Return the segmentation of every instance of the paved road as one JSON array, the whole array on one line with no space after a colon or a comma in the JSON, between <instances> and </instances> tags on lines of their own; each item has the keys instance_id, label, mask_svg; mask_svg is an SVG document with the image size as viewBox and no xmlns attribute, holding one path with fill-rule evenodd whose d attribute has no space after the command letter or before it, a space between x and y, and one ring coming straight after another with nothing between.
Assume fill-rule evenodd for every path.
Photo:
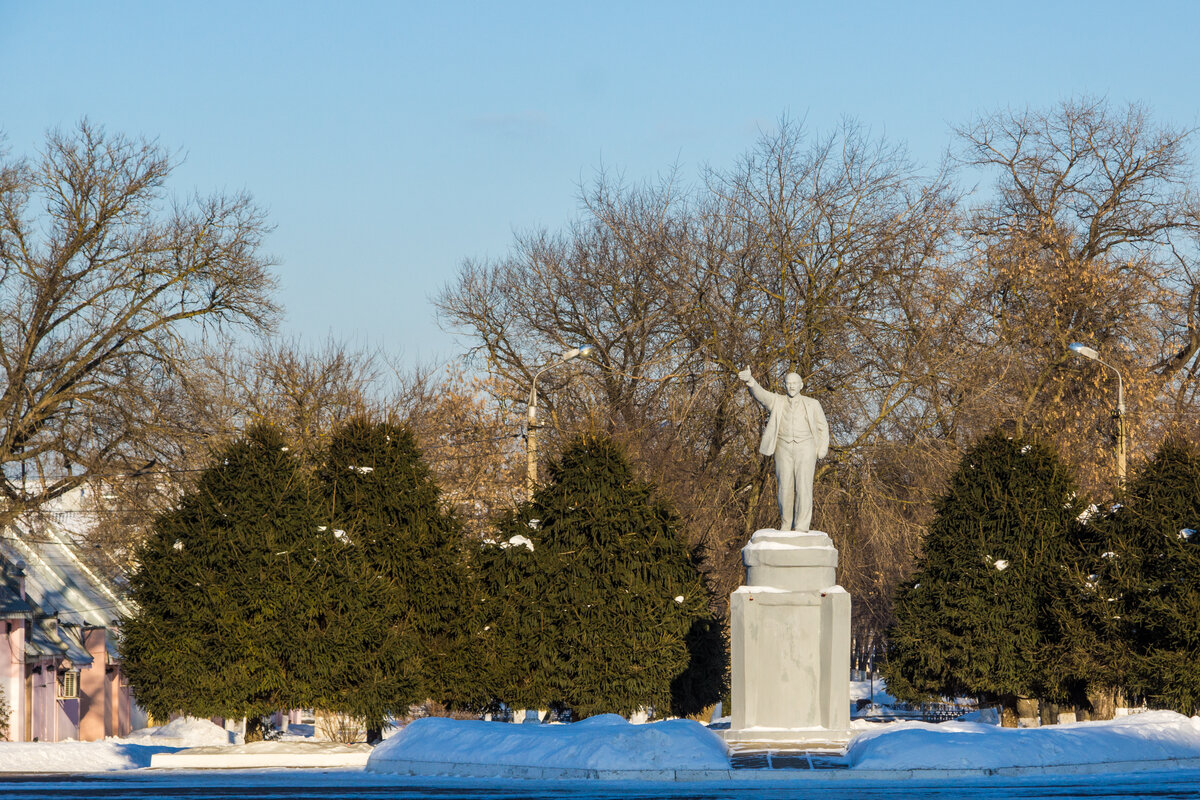
<instances>
[{"instance_id":1,"label":"paved road","mask_svg":"<svg viewBox=\"0 0 1200 800\"><path fill-rule=\"evenodd\" d=\"M556 781L543 782L416 778L371 775L357 770L166 771L139 771L90 775L54 776L0 776L0 798L19 800L91 800L95 798L149 799L242 798L246 800L274 800L278 798L320 798L324 800L365 800L391 798L515 800L568 797L583 800L649 800L654 797L681 800L779 800L792 797L807 800L896 800L900 798L961 798L970 799L1104 798L1115 800L1126 798L1200 798L1200 771L1050 778L994 779L964 782L874 782L800 783L747 786L730 784L667 784L611 782Z\"/></svg>"}]
</instances>

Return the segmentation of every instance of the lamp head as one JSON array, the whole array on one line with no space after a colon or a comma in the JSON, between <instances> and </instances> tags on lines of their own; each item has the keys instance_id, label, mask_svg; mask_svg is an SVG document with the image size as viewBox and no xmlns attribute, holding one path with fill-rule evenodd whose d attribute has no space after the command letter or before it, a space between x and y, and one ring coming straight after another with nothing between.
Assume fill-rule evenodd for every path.
<instances>
[{"instance_id":1,"label":"lamp head","mask_svg":"<svg viewBox=\"0 0 1200 800\"><path fill-rule=\"evenodd\" d=\"M589 344L580 347L573 348L563 353L561 359L564 362L569 361L581 356L589 356L595 349L593 345Z\"/></svg>"},{"instance_id":2,"label":"lamp head","mask_svg":"<svg viewBox=\"0 0 1200 800\"><path fill-rule=\"evenodd\" d=\"M1093 348L1079 342L1075 342L1070 344L1068 349L1080 356L1093 360L1099 360L1099 353Z\"/></svg>"}]
</instances>

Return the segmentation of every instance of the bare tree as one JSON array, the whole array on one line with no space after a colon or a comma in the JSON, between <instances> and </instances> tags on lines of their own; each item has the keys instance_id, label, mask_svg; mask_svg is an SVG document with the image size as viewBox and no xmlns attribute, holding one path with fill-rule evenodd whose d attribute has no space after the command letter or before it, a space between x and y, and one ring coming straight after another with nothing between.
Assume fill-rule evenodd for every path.
<instances>
[{"instance_id":1,"label":"bare tree","mask_svg":"<svg viewBox=\"0 0 1200 800\"><path fill-rule=\"evenodd\" d=\"M469 263L436 300L447 324L475 336L477 354L495 376L500 397L523 397L534 372L567 346L588 342L598 349L594 366L572 365L542 377L552 428L603 427L626 442L645 472L663 487L683 515L693 544L704 549L713 585L722 596L740 581L739 549L753 528L771 524L770 465L753 450L759 419L734 374L749 363L779 379L790 368L800 369L832 415L839 445L823 479L825 509L840 508L866 450L904 435L934 435L936 418L925 410L932 366L944 362L945 327L955 319L954 274L944 268L956 200L944 174L923 180L898 148L874 140L849 123L834 135L814 142L800 127L786 122L729 172L709 171L704 186L686 193L673 173L655 185L626 187L603 176L584 193L585 215L560 235L538 233L519 237L511 256L491 264ZM911 536L903 551L913 551L920 522L884 530L887 536ZM855 589L878 584L876 573L854 567L843 573L867 575ZM864 553L874 540L864 539L863 564L884 562ZM877 500L896 493L879 488Z\"/></svg>"},{"instance_id":2,"label":"bare tree","mask_svg":"<svg viewBox=\"0 0 1200 800\"><path fill-rule=\"evenodd\" d=\"M786 120L729 169L706 169L701 184L686 190L675 172L655 184L629 187L602 174L583 194L583 216L561 232L519 235L509 256L492 263L469 262L436 301L445 324L474 338L472 353L491 375L488 391L502 404L519 407L534 373L563 350L585 342L597 346L596 362L545 373L541 387L552 431L599 425L627 442L640 467L674 499L694 544L704 548L711 582L721 595L740 581L738 550L750 532L774 521L769 463L754 452L759 415L733 374L748 364L771 382L796 369L825 407L835 443L816 480L817 515L842 550L839 579L856 595L856 627L867 636L881 632L890 619L892 590L912 566L930 509L962 447L1003 421L1055 438L1093 491L1103 488L1112 436L1109 376L1071 358L1066 346L1075 339L1097 345L1126 371L1135 435L1148 442L1157 430L1195 419L1200 368L1200 292L1196 257L1198 206L1192 183L1188 132L1156 127L1140 107L1114 112L1103 103L1082 100L1049 111L993 114L962 130L958 164L923 173L903 150L848 122L829 136L815 137ZM996 189L968 212L957 179L982 173L996 178Z\"/></svg>"},{"instance_id":3,"label":"bare tree","mask_svg":"<svg viewBox=\"0 0 1200 800\"><path fill-rule=\"evenodd\" d=\"M33 159L5 157L0 161L0 369L5 377L0 402L0 462L3 466L1 522L38 507L89 480L137 472L155 463L173 409L166 404L199 336L228 324L268 330L277 312L270 298L275 282L260 248L268 225L247 195L171 199L165 189L174 162L157 143L111 134L85 121L69 132L50 132L41 155Z\"/></svg>"},{"instance_id":4,"label":"bare tree","mask_svg":"<svg viewBox=\"0 0 1200 800\"><path fill-rule=\"evenodd\" d=\"M132 566L137 544L142 541L156 516L173 504L211 462L212 454L255 423L266 422L279 429L305 463L314 467L329 436L338 424L357 416L386 417L391 371L376 352L331 339L311 347L300 341L265 338L237 345L228 341L193 345L186 365L180 365L169 390L157 400L163 412L153 433L156 459L131 472L103 472L93 476L91 493L78 527L84 556L91 556L95 566L116 578Z\"/></svg>"},{"instance_id":5,"label":"bare tree","mask_svg":"<svg viewBox=\"0 0 1200 800\"><path fill-rule=\"evenodd\" d=\"M1200 210L1192 173L1191 132L1156 125L1139 105L1116 110L1100 99L1066 101L1047 111L1002 112L982 118L960 130L960 162L995 179L994 191L971 216L961 263L974 288L977 315L961 333L972 349L974 384L956 412L959 428L973 436L1001 416L1024 428L1053 437L1077 466L1083 485L1097 491L1111 480L1114 426L1108 416L1116 401L1111 375L1073 358L1066 346L1077 340L1098 347L1125 375L1134 441L1149 445L1155 431L1196 414L1196 375L1200 367L1200 281L1196 247Z\"/></svg>"},{"instance_id":6,"label":"bare tree","mask_svg":"<svg viewBox=\"0 0 1200 800\"><path fill-rule=\"evenodd\" d=\"M891 588L903 575L918 544L923 518L910 510L924 501L941 474L918 467L939 451L940 419L930 403L938 374L957 365L952 329L961 312L962 287L949 262L957 218L957 196L944 171L923 177L901 147L873 137L851 122L824 138L812 138L800 127L784 120L777 134L766 136L732 169L707 173L708 202L703 206L703 257L689 273L697 300L684 310L699 349L723 368L722 379L740 365L756 364L776 382L789 370L800 371L827 411L834 444L818 475L816 499L820 523L831 531L841 551L839 580L856 595L856 625L877 628L889 613ZM730 494L745 501L741 526L726 528L724 574L730 584L741 580L737 550L751 529L773 523L775 512L766 465L751 449L738 486ZM761 421L743 392L735 391L718 414L756 428ZM756 439L744 429L736 433L734 452L746 452ZM919 458L913 469L898 469Z\"/></svg>"},{"instance_id":7,"label":"bare tree","mask_svg":"<svg viewBox=\"0 0 1200 800\"><path fill-rule=\"evenodd\" d=\"M232 395L229 410L234 415L232 428L240 430L256 422L268 422L280 428L307 459L314 458L335 427L351 418L384 414L384 401L392 374L380 353L329 338L318 346L306 347L300 340L263 342L247 354L234 374L226 374L226 391Z\"/></svg>"},{"instance_id":8,"label":"bare tree","mask_svg":"<svg viewBox=\"0 0 1200 800\"><path fill-rule=\"evenodd\" d=\"M524 410L504 401L504 392L496 386L496 379L470 373L460 364L452 364L439 371L419 368L407 374L391 406L412 430L443 494L442 501L460 517L467 537L481 538L486 536L495 520L506 510L518 504L525 496L525 461L520 423Z\"/></svg>"}]
</instances>

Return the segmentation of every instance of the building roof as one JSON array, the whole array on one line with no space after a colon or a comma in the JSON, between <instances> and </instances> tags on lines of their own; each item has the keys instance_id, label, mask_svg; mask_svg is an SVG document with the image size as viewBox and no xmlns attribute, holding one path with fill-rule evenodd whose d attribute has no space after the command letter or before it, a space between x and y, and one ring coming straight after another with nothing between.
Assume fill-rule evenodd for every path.
<instances>
[{"instance_id":1,"label":"building roof","mask_svg":"<svg viewBox=\"0 0 1200 800\"><path fill-rule=\"evenodd\" d=\"M0 560L24 567L26 598L44 613L57 616L61 622L88 627L113 627L119 617L132 614L132 607L112 584L85 564L80 557L71 530L85 527L91 523L87 509L87 488L80 488L61 498L42 512L22 519L0 532Z\"/></svg>"},{"instance_id":2,"label":"building roof","mask_svg":"<svg viewBox=\"0 0 1200 800\"><path fill-rule=\"evenodd\" d=\"M35 621L31 627L26 643L25 655L27 661L34 661L49 657L65 657L68 647L67 643L58 635L55 622L52 617L44 617Z\"/></svg>"},{"instance_id":3,"label":"building roof","mask_svg":"<svg viewBox=\"0 0 1200 800\"><path fill-rule=\"evenodd\" d=\"M29 603L19 596L18 592L8 586L0 580L0 619L6 618L10 619L17 618L32 619L33 610Z\"/></svg>"},{"instance_id":4,"label":"building roof","mask_svg":"<svg viewBox=\"0 0 1200 800\"><path fill-rule=\"evenodd\" d=\"M74 668L92 664L93 658L83 643L83 629L97 627L114 628L119 618L131 613L132 608L116 588L81 561L69 525L85 525L89 522L85 504L86 490L77 490L57 502L44 512L19 520L0 532L0 617L19 617L33 620L24 655L27 661L66 658ZM107 636L109 659L118 660L114 636ZM18 591L23 579L25 598Z\"/></svg>"},{"instance_id":5,"label":"building roof","mask_svg":"<svg viewBox=\"0 0 1200 800\"><path fill-rule=\"evenodd\" d=\"M80 626L70 625L59 625L58 634L67 646L66 655L74 669L92 664L94 660L91 654L87 649L83 640L83 630Z\"/></svg>"}]
</instances>

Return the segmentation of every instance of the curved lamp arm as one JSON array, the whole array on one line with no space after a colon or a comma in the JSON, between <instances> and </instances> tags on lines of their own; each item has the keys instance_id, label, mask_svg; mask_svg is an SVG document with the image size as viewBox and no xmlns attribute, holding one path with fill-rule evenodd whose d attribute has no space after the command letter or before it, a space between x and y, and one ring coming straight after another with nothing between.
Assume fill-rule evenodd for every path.
<instances>
[{"instance_id":1,"label":"curved lamp arm","mask_svg":"<svg viewBox=\"0 0 1200 800\"><path fill-rule=\"evenodd\" d=\"M595 349L593 345L588 344L581 347L573 348L567 351L556 361L550 363L538 370L532 379L528 402L528 420L531 426L536 424L537 400L537 381L544 372L568 362L578 357L590 355Z\"/></svg>"},{"instance_id":2,"label":"curved lamp arm","mask_svg":"<svg viewBox=\"0 0 1200 800\"><path fill-rule=\"evenodd\" d=\"M581 356L587 356L595 350L594 346L589 344L566 351L558 360L550 363L538 370L534 375L531 384L528 402L528 418L526 436L527 458L527 474L526 479L528 496L531 500L537 483L537 463L538 459L537 448L537 404L538 400L537 387L537 381L544 372Z\"/></svg>"},{"instance_id":3,"label":"curved lamp arm","mask_svg":"<svg viewBox=\"0 0 1200 800\"><path fill-rule=\"evenodd\" d=\"M1128 443L1124 417L1126 412L1123 389L1123 378L1119 369L1115 366L1101 359L1098 350L1079 342L1074 342L1069 345L1068 349L1080 356L1096 362L1109 369L1116 375L1118 382L1118 399L1117 410L1118 432L1117 472L1119 481L1123 486L1126 476L1126 467Z\"/></svg>"},{"instance_id":4,"label":"curved lamp arm","mask_svg":"<svg viewBox=\"0 0 1200 800\"><path fill-rule=\"evenodd\" d=\"M1076 342L1069 345L1069 349L1076 354L1086 358L1092 360L1113 371L1117 378L1118 382L1118 413L1123 416L1125 412L1125 406L1123 394L1123 380L1119 369L1115 366L1101 359L1097 350L1081 343Z\"/></svg>"}]
</instances>

